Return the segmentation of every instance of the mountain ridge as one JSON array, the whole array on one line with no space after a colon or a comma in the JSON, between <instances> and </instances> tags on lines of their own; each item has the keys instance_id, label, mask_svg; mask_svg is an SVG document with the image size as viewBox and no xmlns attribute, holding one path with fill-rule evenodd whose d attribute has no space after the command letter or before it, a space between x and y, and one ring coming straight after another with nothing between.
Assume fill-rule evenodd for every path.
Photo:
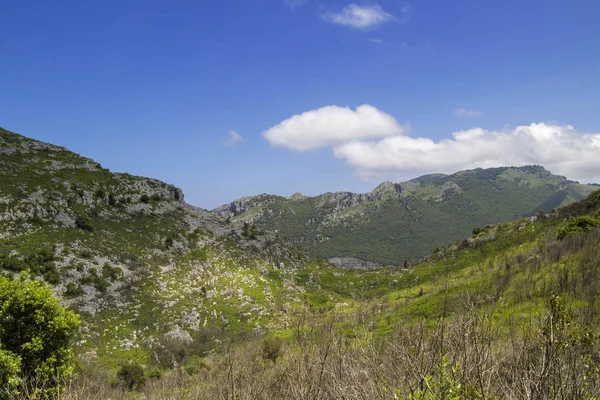
<instances>
[{"instance_id":1,"label":"mountain ridge","mask_svg":"<svg viewBox=\"0 0 600 400\"><path fill-rule=\"evenodd\" d=\"M465 170L452 174L428 174L402 183L384 182L368 193L328 192L312 197L303 196L287 197L265 194L244 197L211 210L232 220L251 222L260 227L275 230L288 240L305 246L321 256L334 261L341 267L345 264L338 260L352 258L371 263L399 265L406 261L418 259L438 247L447 245L469 234L473 227L510 220L563 206L582 199L594 189L594 185L582 185L563 176L555 175L538 165ZM451 226L445 234L428 236L418 226L419 219L433 227L443 224ZM371 241L368 246L375 246L372 251L360 243L359 236L373 236L384 239L384 244ZM397 251L388 248L403 245L417 250ZM409 235L418 233L419 240L410 240ZM385 236L390 233L395 239L385 241ZM347 232L359 230L356 235ZM402 235L401 229L408 230Z\"/></svg>"}]
</instances>

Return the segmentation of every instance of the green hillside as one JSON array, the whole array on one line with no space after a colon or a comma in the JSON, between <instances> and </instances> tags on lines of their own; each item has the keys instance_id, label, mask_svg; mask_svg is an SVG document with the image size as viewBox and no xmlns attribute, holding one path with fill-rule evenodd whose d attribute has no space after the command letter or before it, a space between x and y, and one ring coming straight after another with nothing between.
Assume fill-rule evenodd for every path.
<instances>
[{"instance_id":1,"label":"green hillside","mask_svg":"<svg viewBox=\"0 0 600 400\"><path fill-rule=\"evenodd\" d=\"M28 269L32 275L49 283L65 304L83 316L84 327L77 345L78 352L90 351L103 362L112 365L122 359L134 358L167 366L176 361L163 340L170 335L195 344L198 354L217 346L223 331L240 336L257 334L289 323L288 311L305 303L308 294L295 277L307 268L313 269L325 264L313 256L283 243L272 235L238 223L229 223L219 216L186 204L179 189L157 180L110 172L97 163L57 146L40 142L0 129L0 272L9 277Z\"/></svg>"},{"instance_id":2,"label":"green hillside","mask_svg":"<svg viewBox=\"0 0 600 400\"><path fill-rule=\"evenodd\" d=\"M452 175L427 175L401 184L383 183L370 193L363 194L345 193L328 193L315 197L293 196L289 198L265 195L244 198L218 208L212 211L229 217L234 221L250 221L260 228L277 231L283 238L302 245L324 258L349 257L385 264L400 265L405 261L418 259L428 254L436 248L445 246L470 234L473 228L535 214L539 211L547 212L586 197L596 187L576 183L550 173L540 166L464 170ZM343 260L338 265L345 266Z\"/></svg>"},{"instance_id":3,"label":"green hillside","mask_svg":"<svg viewBox=\"0 0 600 400\"><path fill-rule=\"evenodd\" d=\"M59 398L72 399L412 399L597 399L600 395L600 285L600 191L592 192L585 200L553 209L589 189L535 167L467 171L448 177L437 175L423 177L402 185L384 184L359 202L346 194L328 194L314 199L297 195L290 199L259 196L263 208L307 219L310 206L350 219L370 215L372 204L393 214L393 198L412 216L418 204L442 215L445 207L476 211L486 207L482 199L516 213L514 203L493 196L494 190L510 193L513 199L535 203L530 215L513 221L485 225L428 255L410 267L389 267L372 270L342 270L256 226L187 205L180 190L161 181L110 172L94 162L63 149L0 129L0 274L12 279L27 269L32 276L49 284L62 303L79 314L84 324L73 344L78 369ZM539 201L532 193L547 191L550 184L567 193L544 199L550 212L537 212ZM0 398L27 398L25 385L19 395L9 396L0 387ZM294 208L275 208L280 200ZM497 182L498 189L489 189L489 181ZM429 229L421 219L423 233Z\"/></svg>"}]
</instances>

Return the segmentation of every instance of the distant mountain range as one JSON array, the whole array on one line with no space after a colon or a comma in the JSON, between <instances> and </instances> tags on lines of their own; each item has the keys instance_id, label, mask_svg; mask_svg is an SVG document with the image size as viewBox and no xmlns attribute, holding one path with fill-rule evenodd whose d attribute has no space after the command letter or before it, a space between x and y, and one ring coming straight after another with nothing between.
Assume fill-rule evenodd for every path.
<instances>
[{"instance_id":1,"label":"distant mountain range","mask_svg":"<svg viewBox=\"0 0 600 400\"><path fill-rule=\"evenodd\" d=\"M532 166L466 170L451 175L437 174L426 175L403 183L384 182L371 192L363 194L346 192L326 193L312 198L298 194L288 197L265 194L243 198L216 208L213 212L230 217L232 221L243 221L254 224L259 228L278 232L281 237L303 246L338 265L346 267L369 267L385 264L397 265L423 257L438 247L445 246L470 235L474 228L548 211L584 198L599 186L581 184L553 174L540 166Z\"/></svg>"}]
</instances>

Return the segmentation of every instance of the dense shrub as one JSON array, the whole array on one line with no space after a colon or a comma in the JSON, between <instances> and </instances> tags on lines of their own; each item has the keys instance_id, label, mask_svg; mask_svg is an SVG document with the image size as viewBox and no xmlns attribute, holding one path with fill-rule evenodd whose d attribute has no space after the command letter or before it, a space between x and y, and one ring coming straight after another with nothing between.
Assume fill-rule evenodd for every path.
<instances>
[{"instance_id":1,"label":"dense shrub","mask_svg":"<svg viewBox=\"0 0 600 400\"><path fill-rule=\"evenodd\" d=\"M266 360L276 363L277 359L281 356L282 352L282 347L283 343L281 338L273 336L267 336L262 343L262 357Z\"/></svg>"},{"instance_id":2,"label":"dense shrub","mask_svg":"<svg viewBox=\"0 0 600 400\"><path fill-rule=\"evenodd\" d=\"M5 396L23 394L25 387L29 388L28 397L41 398L55 394L60 390L63 379L73 374L72 352L70 343L79 324L79 319L73 312L63 308L57 299L53 297L51 288L46 284L37 280L30 280L26 272L17 280L10 280L0 276L0 397Z\"/></svg>"},{"instance_id":3,"label":"dense shrub","mask_svg":"<svg viewBox=\"0 0 600 400\"><path fill-rule=\"evenodd\" d=\"M69 282L67 285L66 290L64 294L65 297L69 298L73 298L81 296L85 293L83 289L78 285L74 282Z\"/></svg>"},{"instance_id":4,"label":"dense shrub","mask_svg":"<svg viewBox=\"0 0 600 400\"><path fill-rule=\"evenodd\" d=\"M130 391L134 390L138 390L143 385L146 380L146 378L143 367L138 363L134 361L131 361L122 365L117 373L117 377L119 381L123 384L126 389Z\"/></svg>"},{"instance_id":5,"label":"dense shrub","mask_svg":"<svg viewBox=\"0 0 600 400\"><path fill-rule=\"evenodd\" d=\"M91 232L93 231L93 227L89 218L90 217L84 216L77 216L75 222L75 224L77 228Z\"/></svg>"},{"instance_id":6,"label":"dense shrub","mask_svg":"<svg viewBox=\"0 0 600 400\"><path fill-rule=\"evenodd\" d=\"M568 236L578 233L587 232L596 227L600 225L600 221L598 219L588 216L581 216L570 220L567 225L559 229L557 234L558 239L562 239Z\"/></svg>"}]
</instances>

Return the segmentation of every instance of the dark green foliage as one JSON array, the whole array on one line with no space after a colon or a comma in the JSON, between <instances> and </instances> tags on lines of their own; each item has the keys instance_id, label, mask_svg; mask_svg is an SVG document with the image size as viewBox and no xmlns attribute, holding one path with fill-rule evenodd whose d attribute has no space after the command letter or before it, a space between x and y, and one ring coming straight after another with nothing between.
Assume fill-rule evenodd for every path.
<instances>
[{"instance_id":1,"label":"dark green foliage","mask_svg":"<svg viewBox=\"0 0 600 400\"><path fill-rule=\"evenodd\" d=\"M150 202L150 197L147 195L145 194L141 196L140 199L141 202L147 204Z\"/></svg>"},{"instance_id":2,"label":"dark green foliage","mask_svg":"<svg viewBox=\"0 0 600 400\"><path fill-rule=\"evenodd\" d=\"M50 268L52 269L49 269L45 272L44 272L43 276L46 281L47 282L53 285L55 285L61 282L61 275L59 271L54 267Z\"/></svg>"},{"instance_id":3,"label":"dark green foliage","mask_svg":"<svg viewBox=\"0 0 600 400\"><path fill-rule=\"evenodd\" d=\"M93 253L88 249L85 249L81 251L79 255L83 258L86 259L91 259L93 257Z\"/></svg>"},{"instance_id":4,"label":"dark green foliage","mask_svg":"<svg viewBox=\"0 0 600 400\"><path fill-rule=\"evenodd\" d=\"M277 359L281 356L283 352L282 350L283 342L280 337L272 336L268 336L263 339L262 346L262 357L266 360L276 363Z\"/></svg>"},{"instance_id":5,"label":"dark green foliage","mask_svg":"<svg viewBox=\"0 0 600 400\"><path fill-rule=\"evenodd\" d=\"M592 229L600 225L600 221L596 218L589 216L582 216L580 217L572 218L567 225L559 229L557 236L560 240L561 239L574 234L588 232Z\"/></svg>"},{"instance_id":6,"label":"dark green foliage","mask_svg":"<svg viewBox=\"0 0 600 400\"><path fill-rule=\"evenodd\" d=\"M477 235L481 233L483 230L483 229L479 227L475 227L474 229L473 227L472 233L473 235Z\"/></svg>"},{"instance_id":7,"label":"dark green foliage","mask_svg":"<svg viewBox=\"0 0 600 400\"><path fill-rule=\"evenodd\" d=\"M600 190L597 190L590 195L587 200L589 207L594 207L600 205Z\"/></svg>"},{"instance_id":8,"label":"dark green foliage","mask_svg":"<svg viewBox=\"0 0 600 400\"><path fill-rule=\"evenodd\" d=\"M53 250L43 246L42 248L27 255L21 256L16 255L10 256L6 254L0 254L0 268L16 272L20 272L27 269L35 276L43 275L46 281L53 284L59 283L61 279L59 271L56 268L54 263L55 259L55 255Z\"/></svg>"},{"instance_id":9,"label":"dark green foliage","mask_svg":"<svg viewBox=\"0 0 600 400\"><path fill-rule=\"evenodd\" d=\"M65 290L64 296L68 298L73 298L82 296L85 293L81 286L78 285L74 282L69 282L66 287L66 292Z\"/></svg>"},{"instance_id":10,"label":"dark green foliage","mask_svg":"<svg viewBox=\"0 0 600 400\"><path fill-rule=\"evenodd\" d=\"M134 390L139 390L146 380L146 378L143 367L138 363L134 361L130 361L130 362L122 364L120 368L117 373L117 377L127 390L131 391Z\"/></svg>"},{"instance_id":11,"label":"dark green foliage","mask_svg":"<svg viewBox=\"0 0 600 400\"><path fill-rule=\"evenodd\" d=\"M257 237L260 233L256 226L256 225L246 222L245 221L243 227L242 232L242 236L247 239L256 239Z\"/></svg>"},{"instance_id":12,"label":"dark green foliage","mask_svg":"<svg viewBox=\"0 0 600 400\"><path fill-rule=\"evenodd\" d=\"M42 282L28 279L27 273L17 280L9 280L0 276L0 388L8 387L11 391L19 391L21 385L30 385L35 382L37 396L53 395L57 393L62 383L62 378L69 376L73 373L72 352L70 345L75 332L79 325L79 318L72 312L64 309L53 296L51 288Z\"/></svg>"},{"instance_id":13,"label":"dark green foliage","mask_svg":"<svg viewBox=\"0 0 600 400\"><path fill-rule=\"evenodd\" d=\"M111 266L108 262L103 265L102 272L102 277L111 281L117 281L121 279L123 275L122 271L120 268Z\"/></svg>"},{"instance_id":14,"label":"dark green foliage","mask_svg":"<svg viewBox=\"0 0 600 400\"><path fill-rule=\"evenodd\" d=\"M96 268L91 268L88 270L88 274L79 279L82 285L86 285L93 286L97 290L103 294L110 285L109 281L103 276L100 276Z\"/></svg>"},{"instance_id":15,"label":"dark green foliage","mask_svg":"<svg viewBox=\"0 0 600 400\"><path fill-rule=\"evenodd\" d=\"M93 231L93 226L91 225L91 221L89 217L82 215L78 216L75 221L75 224L77 228L91 232Z\"/></svg>"}]
</instances>

